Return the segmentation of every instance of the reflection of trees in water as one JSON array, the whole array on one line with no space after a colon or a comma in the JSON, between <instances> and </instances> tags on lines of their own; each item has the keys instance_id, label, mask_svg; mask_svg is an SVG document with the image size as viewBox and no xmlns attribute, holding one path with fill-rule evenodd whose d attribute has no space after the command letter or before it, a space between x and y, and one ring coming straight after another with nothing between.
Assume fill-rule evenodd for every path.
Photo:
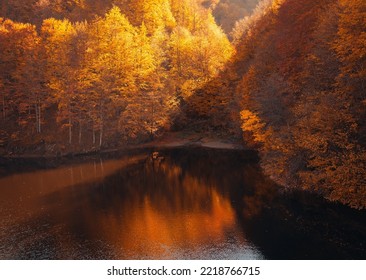
<instances>
[{"instance_id":1,"label":"reflection of trees in water","mask_svg":"<svg viewBox=\"0 0 366 280\"><path fill-rule=\"evenodd\" d=\"M252 193L255 188L251 185L256 179L260 178L260 172L254 168L250 168L250 164L245 164L246 159L242 156L236 156L233 152L228 156L223 156L229 152L212 151L195 149L191 152L184 150L177 150L166 152L162 152L164 159L158 162L150 159L143 164L134 165L119 171L113 175L105 179L101 185L109 186L105 188L99 188L93 191L91 204L99 206L104 209L115 208L114 200L125 203L133 201L139 204L143 203L144 199L148 197L152 204L156 209L160 209L164 212L168 208L172 211L187 210L198 208L207 209L207 202L212 200L212 196L214 192L226 198L230 198L233 195L237 196L244 192Z\"/></svg>"},{"instance_id":2,"label":"reflection of trees in water","mask_svg":"<svg viewBox=\"0 0 366 280\"><path fill-rule=\"evenodd\" d=\"M330 203L321 198L309 193L289 190L282 193L277 192L274 196L269 195L272 191L265 187L256 187L256 196L244 196L243 208L237 208L238 220L245 229L246 236L251 240L268 259L364 259L365 253L366 227L364 223L365 217L365 212L356 211L340 205Z\"/></svg>"},{"instance_id":3,"label":"reflection of trees in water","mask_svg":"<svg viewBox=\"0 0 366 280\"><path fill-rule=\"evenodd\" d=\"M184 151L173 151L163 156L164 160L148 160L144 164L132 166L119 172L105 180L104 185L109 187L99 189L90 201L90 209L94 209L93 216L104 225L94 223L92 232L97 232L108 227L108 232L102 232L108 235L108 239L125 248L129 248L129 251L142 253L148 251L151 246L149 254L158 254L160 249L153 245L162 244L169 246L185 247L190 246L197 247L210 240L218 242L226 241L227 231L237 231L236 217L230 201L230 190L233 186L237 186L239 182L232 183L242 177L238 171L222 163L215 154L209 154L203 155L198 149L195 153ZM224 169L232 170L230 174L223 176ZM105 210L95 213L98 208ZM146 245L141 249L141 243ZM98 219L98 215L104 216ZM240 232L235 233L240 236Z\"/></svg>"},{"instance_id":4,"label":"reflection of trees in water","mask_svg":"<svg viewBox=\"0 0 366 280\"><path fill-rule=\"evenodd\" d=\"M320 200L311 195L306 195L299 193L280 193L278 188L268 179L263 176L256 163L257 159L247 152L191 148L185 149L161 150L157 159L148 158L144 161L134 161L120 168L108 161L96 163L98 168L108 175L92 183L85 180L88 175L79 166L75 166L72 179L78 184L67 188L54 188L36 201L44 209L5 233L0 234L1 243L20 244L5 254L23 258L122 258L171 256L171 248L199 250L203 244L219 244L229 238L236 238L235 244L245 244L248 240L258 248L268 258L360 258L364 253L365 228L362 221L362 214L356 215L354 211L346 210ZM93 163L90 167L94 174Z\"/></svg>"},{"instance_id":5,"label":"reflection of trees in water","mask_svg":"<svg viewBox=\"0 0 366 280\"><path fill-rule=\"evenodd\" d=\"M278 189L271 181L264 177L255 162L240 152L198 149L161 151L162 160L149 160L143 164L132 166L105 180L102 194L95 193L90 207L104 205L106 212L102 212L103 218L96 218L104 224L95 223L92 232L109 227L108 238L117 244L136 252L147 252L147 248L140 248L126 236L133 236L140 241L148 237L150 244L161 243L171 246L176 243L185 246L202 243L209 238L218 242L224 238L227 231L234 226L239 230L238 234L254 243L268 258L329 258L348 255L352 250L357 257L357 250L350 239L352 233L345 231L343 227L354 229L357 223L341 210L312 196L299 193L279 193ZM158 254L160 248L152 247L150 253ZM93 213L93 218L99 214L94 211L87 211ZM125 228L124 234L121 235L121 228ZM103 205L99 199L106 199ZM319 244L314 247L308 244ZM343 242L348 245L339 246ZM236 223L241 224L238 229ZM322 250L317 250L320 245Z\"/></svg>"}]
</instances>

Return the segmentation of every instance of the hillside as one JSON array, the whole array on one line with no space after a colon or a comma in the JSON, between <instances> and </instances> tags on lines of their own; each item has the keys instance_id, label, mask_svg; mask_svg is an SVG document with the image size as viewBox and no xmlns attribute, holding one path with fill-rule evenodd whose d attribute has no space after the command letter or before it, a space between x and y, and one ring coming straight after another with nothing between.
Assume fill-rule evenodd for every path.
<instances>
[{"instance_id":1,"label":"hillside","mask_svg":"<svg viewBox=\"0 0 366 280\"><path fill-rule=\"evenodd\" d=\"M179 1L162 0L158 1L137 0L133 1L114 1L115 5L103 1L104 8L95 8L96 2L92 5L81 1L71 1L75 6L50 4L46 2L32 4L28 15L35 13L28 24L1 18L0 39L2 43L0 84L2 91L2 112L1 127L3 152L18 153L34 151L55 154L64 152L116 147L123 145L148 141L175 127L183 127L187 122L187 101L194 91L216 76L233 54L233 48L224 33L214 20L210 9L193 0ZM11 17L19 20L23 14L19 9L27 7L24 2L20 7L14 4L4 8L7 14L16 13ZM51 15L55 16L36 23L41 3L44 9L48 6ZM103 14L98 16L89 10Z\"/></svg>"},{"instance_id":2,"label":"hillside","mask_svg":"<svg viewBox=\"0 0 366 280\"><path fill-rule=\"evenodd\" d=\"M236 60L232 67L241 76L235 91L235 99L239 101L241 124L244 134L244 138L260 151L262 166L265 172L281 185L291 188L301 188L317 192L334 201L339 201L357 208L365 208L366 184L366 112L365 108L366 54L366 4L363 0L349 1L322 0L317 2L306 0L275 1L262 10L261 16L248 28L244 31L242 39L238 42Z\"/></svg>"},{"instance_id":3,"label":"hillside","mask_svg":"<svg viewBox=\"0 0 366 280\"><path fill-rule=\"evenodd\" d=\"M40 26L43 20L52 17L58 19L66 18L73 22L85 20L91 20L95 15L102 16L114 5L118 6L124 13L134 13L131 4L138 2L142 3L147 1L125 0L75 0L63 1L59 0L54 1L46 0L9 0L0 2L0 17L8 18L15 21L32 23ZM218 25L222 27L224 31L228 34L232 31L236 21L250 15L258 3L258 0L193 0L191 5L198 5L207 9L211 9ZM152 2L159 3L159 1L150 1Z\"/></svg>"},{"instance_id":4,"label":"hillside","mask_svg":"<svg viewBox=\"0 0 366 280\"><path fill-rule=\"evenodd\" d=\"M132 144L149 142L170 132L183 132L193 139L207 137L235 143L241 138L246 146L259 150L262 170L275 182L288 189L294 188L312 191L332 200L360 209L366 208L366 97L365 92L366 70L366 3L362 0L347 1L343 0L263 0L255 7L256 1L223 0L219 1L183 0L130 0L98 1L80 0L66 1L30 0L26 1L10 0L1 2L0 37L0 90L1 94L0 151L2 155L35 153L45 155L58 155L70 152L83 152L123 147Z\"/></svg>"}]
</instances>

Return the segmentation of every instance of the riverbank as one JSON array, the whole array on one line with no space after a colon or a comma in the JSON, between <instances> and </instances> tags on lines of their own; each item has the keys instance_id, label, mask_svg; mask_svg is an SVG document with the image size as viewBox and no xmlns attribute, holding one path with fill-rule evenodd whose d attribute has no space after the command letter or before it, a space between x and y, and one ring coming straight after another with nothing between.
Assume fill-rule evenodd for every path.
<instances>
[{"instance_id":1,"label":"riverbank","mask_svg":"<svg viewBox=\"0 0 366 280\"><path fill-rule=\"evenodd\" d=\"M164 136L146 145L152 147L182 147L187 146L202 147L218 149L243 150L247 149L242 141L240 141L231 137L222 137L222 135L217 136L209 133L200 133L188 131L181 131L179 132L173 132L165 134Z\"/></svg>"},{"instance_id":2,"label":"riverbank","mask_svg":"<svg viewBox=\"0 0 366 280\"><path fill-rule=\"evenodd\" d=\"M0 157L0 162L12 159L21 159L34 160L42 158L43 159L50 159L68 157L73 157L103 154L108 154L122 152L130 150L149 148L168 148L191 147L202 147L216 149L239 150L250 150L241 140L225 135L218 135L208 132L198 132L186 130L176 132L171 132L164 134L164 135L149 142L137 144L128 144L120 147L104 149L75 150L71 149L63 151L65 152L41 151L44 149L36 149L36 152L32 151L27 151L27 149L22 153L3 153Z\"/></svg>"}]
</instances>

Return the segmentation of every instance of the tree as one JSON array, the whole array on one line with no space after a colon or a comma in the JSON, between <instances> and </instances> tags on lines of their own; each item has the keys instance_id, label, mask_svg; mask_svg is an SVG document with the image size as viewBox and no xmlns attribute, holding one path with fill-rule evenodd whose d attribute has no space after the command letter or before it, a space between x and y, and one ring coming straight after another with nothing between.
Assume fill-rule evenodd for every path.
<instances>
[{"instance_id":1,"label":"tree","mask_svg":"<svg viewBox=\"0 0 366 280\"><path fill-rule=\"evenodd\" d=\"M143 24L146 26L147 32L150 35L154 33L157 29L163 27L169 30L176 26L176 21L172 13L171 9L170 0L134 0L129 2L130 13L128 13L128 17L135 26L140 26Z\"/></svg>"},{"instance_id":2,"label":"tree","mask_svg":"<svg viewBox=\"0 0 366 280\"><path fill-rule=\"evenodd\" d=\"M108 12L104 18L96 20L91 26L89 36L88 46L85 59L87 75L89 80L88 98L92 104L93 110L89 112L95 126L99 128L99 146L103 146L103 138L105 131L105 125L111 117L116 117L117 113L125 108L127 99L136 92L136 72L140 66L136 64L138 59L135 48L136 29L131 25L126 17L122 15L119 8L115 7ZM120 105L120 109L115 107Z\"/></svg>"},{"instance_id":3,"label":"tree","mask_svg":"<svg viewBox=\"0 0 366 280\"><path fill-rule=\"evenodd\" d=\"M58 105L58 114L57 121L62 124L62 127L68 128L69 135L68 140L69 144L72 144L73 128L77 119L77 110L76 108L78 103L77 80L77 73L78 69L75 45L72 44L76 33L74 26L67 20L48 19L43 22L42 29L42 38L45 45L47 59L46 78L48 82L48 87L52 90L54 99Z\"/></svg>"},{"instance_id":4,"label":"tree","mask_svg":"<svg viewBox=\"0 0 366 280\"><path fill-rule=\"evenodd\" d=\"M10 114L15 114L19 125L26 125L31 120L35 120L35 127L37 132L41 134L42 110L45 105L45 90L43 84L43 75L39 65L42 63L42 51L39 38L35 26L28 24L16 23L9 20L1 20L0 24L0 38L3 51L0 58L1 64L1 74L0 78L2 89L2 113L4 120ZM30 116L34 111L34 118Z\"/></svg>"},{"instance_id":5,"label":"tree","mask_svg":"<svg viewBox=\"0 0 366 280\"><path fill-rule=\"evenodd\" d=\"M47 106L47 93L44 81L44 75L43 71L45 62L44 51L39 37L35 29L35 26L33 26L27 36L23 34L23 43L25 48L23 60L16 71L17 85L22 86L18 90L18 94L23 95L21 98L22 100L19 106L20 121L23 125L28 124L29 118L29 112L34 111L30 108L34 108L36 128L36 133L41 133L42 131L43 114L42 113Z\"/></svg>"}]
</instances>

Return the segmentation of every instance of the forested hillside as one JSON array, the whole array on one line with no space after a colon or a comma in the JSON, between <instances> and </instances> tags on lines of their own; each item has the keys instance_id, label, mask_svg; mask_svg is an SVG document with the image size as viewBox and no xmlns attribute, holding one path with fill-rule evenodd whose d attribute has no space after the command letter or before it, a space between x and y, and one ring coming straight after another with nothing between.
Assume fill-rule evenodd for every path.
<instances>
[{"instance_id":1,"label":"forested hillside","mask_svg":"<svg viewBox=\"0 0 366 280\"><path fill-rule=\"evenodd\" d=\"M173 122L185 124L184 104L197 88L216 76L233 54L233 48L222 30L217 26L209 8L204 8L199 2L190 0L183 1L167 0L154 1L144 0L114 1L115 5L102 1L90 1L71 1L26 3L9 1L8 6L3 4L4 14L19 19L26 19L26 8L32 7L35 19L45 11L47 16L70 16L73 20L48 18L37 24L23 23L3 18L0 23L1 61L0 81L2 107L2 146L16 153L23 147L45 142L47 150L89 149L93 147L104 147L115 146L134 141L139 143L170 129ZM100 16L88 11L97 11ZM74 19L89 19L80 21Z\"/></svg>"},{"instance_id":2,"label":"forested hillside","mask_svg":"<svg viewBox=\"0 0 366 280\"><path fill-rule=\"evenodd\" d=\"M274 1L262 10L260 18L251 24L250 28L243 29L243 35L237 46L238 53L234 65L237 72L243 73L236 90L236 98L240 103L240 113L245 140L260 150L262 167L275 181L286 187L299 187L320 193L331 200L339 201L357 208L365 208L366 204L366 88L366 2L362 0L322 0L318 1L302 0Z\"/></svg>"},{"instance_id":3,"label":"forested hillside","mask_svg":"<svg viewBox=\"0 0 366 280\"><path fill-rule=\"evenodd\" d=\"M140 2L147 6L159 6L163 1L110 0L70 0L66 1L62 0L5 0L0 2L0 16L11 19L15 21L26 22L39 25L45 19L52 17L58 19L66 18L73 22L92 19L96 15L102 16L115 5L119 7L124 13L135 14L132 3ZM222 27L225 32L229 34L237 21L245 17L250 15L260 0L194 0L187 3L192 7L199 6L207 9L211 9L218 25ZM183 3L188 1L182 1Z\"/></svg>"},{"instance_id":4,"label":"forested hillside","mask_svg":"<svg viewBox=\"0 0 366 280\"><path fill-rule=\"evenodd\" d=\"M316 192L329 199L360 209L366 208L366 4L363 0L265 0L259 1L220 0L117 0L103 1L81 0L59 1L37 0L10 0L0 2L0 97L0 154L34 152L56 154L71 151L86 151L148 141L168 131L181 129L196 123L204 123L203 129L224 130L230 135L242 135L245 144L259 151L264 172L279 184L287 188L299 188Z\"/></svg>"}]
</instances>

